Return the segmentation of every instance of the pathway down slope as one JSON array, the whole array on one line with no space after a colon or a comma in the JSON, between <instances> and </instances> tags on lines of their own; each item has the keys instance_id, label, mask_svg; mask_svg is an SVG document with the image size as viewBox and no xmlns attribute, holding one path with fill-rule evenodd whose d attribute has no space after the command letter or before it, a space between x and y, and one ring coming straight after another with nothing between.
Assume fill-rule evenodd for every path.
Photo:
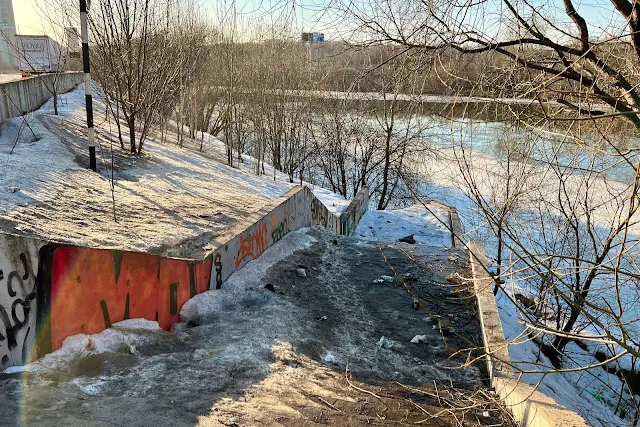
<instances>
[{"instance_id":1,"label":"pathway down slope","mask_svg":"<svg viewBox=\"0 0 640 427\"><path fill-rule=\"evenodd\" d=\"M259 176L252 172L250 163L231 168L225 165L226 156L222 142L206 135L203 155L191 142L182 149L175 144L176 134L169 133L168 142L162 143L152 136L145 142L144 156L130 156L119 148L115 123L105 119L104 104L96 100L96 129L99 144L100 174L87 170L88 162L84 123L84 96L81 88L61 96L61 116L53 116L51 101L38 111L25 118L16 118L4 124L0 137L0 231L80 246L148 252L177 257L201 258L204 254L203 247L218 233L258 210L293 187L282 174L276 174L277 180L273 179L273 169L266 168L267 175ZM325 190L313 190L336 211L348 204L346 200ZM111 157L113 153L115 167L112 192Z\"/></svg>"},{"instance_id":2,"label":"pathway down slope","mask_svg":"<svg viewBox=\"0 0 640 427\"><path fill-rule=\"evenodd\" d=\"M514 425L505 409L496 403L485 384L481 364L464 367L466 355L456 351L482 346L475 305L466 285L446 277L469 274L465 253L437 247L371 242L333 235L324 230L317 229L291 233L230 277L221 288L195 296L180 310L183 321L170 333L159 330L150 322L129 320L95 336L75 336L66 341L62 349L30 365L30 375L0 380L0 392L5 398L0 408L0 425L49 426L162 426L318 426L406 425L445 426ZM422 335L420 343L409 342L417 335Z\"/></svg>"}]
</instances>

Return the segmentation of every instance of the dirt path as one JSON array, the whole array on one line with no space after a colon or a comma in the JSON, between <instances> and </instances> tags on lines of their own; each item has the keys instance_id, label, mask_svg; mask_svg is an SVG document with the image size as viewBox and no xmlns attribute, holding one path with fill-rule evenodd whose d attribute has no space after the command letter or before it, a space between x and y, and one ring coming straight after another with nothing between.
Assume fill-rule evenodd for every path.
<instances>
[{"instance_id":1,"label":"dirt path","mask_svg":"<svg viewBox=\"0 0 640 427\"><path fill-rule=\"evenodd\" d=\"M308 233L292 233L228 280L221 290L198 295L183 311L186 322L175 334L159 333L153 345L141 346L133 351L126 346L118 353L86 356L59 370L34 373L27 379L15 378L1 381L0 424L32 426L162 426L354 425L409 425L421 420L427 426L511 425L501 407L492 403L479 365L461 368L466 359L465 353L452 357L457 350L481 345L474 304L464 286L453 286L444 278L455 271L465 274L467 267L463 254L403 245L383 248L384 254L377 245L348 238L338 238L318 229ZM383 275L394 275L394 269L398 274L393 282L372 283ZM414 300L408 291L420 297L424 309L414 309ZM408 342L416 335L425 335L423 343L415 344ZM444 338L437 323L453 329ZM298 269L305 269L306 277L299 276ZM381 346L377 345L383 335L387 341ZM406 277L404 287L398 277ZM268 269L269 261L278 261Z\"/></svg>"}]
</instances>

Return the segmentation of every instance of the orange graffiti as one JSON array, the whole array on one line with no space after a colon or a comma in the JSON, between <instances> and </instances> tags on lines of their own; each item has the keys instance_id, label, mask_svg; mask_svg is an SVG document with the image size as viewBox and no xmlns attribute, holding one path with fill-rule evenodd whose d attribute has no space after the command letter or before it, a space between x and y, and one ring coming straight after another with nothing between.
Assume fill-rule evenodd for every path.
<instances>
[{"instance_id":1,"label":"orange graffiti","mask_svg":"<svg viewBox=\"0 0 640 427\"><path fill-rule=\"evenodd\" d=\"M256 225L257 229L254 235L245 237L241 235L240 238L240 248L235 262L236 269L240 268L246 261L255 259L263 253L270 245L270 237L268 231L268 223L266 222Z\"/></svg>"},{"instance_id":2,"label":"orange graffiti","mask_svg":"<svg viewBox=\"0 0 640 427\"><path fill-rule=\"evenodd\" d=\"M79 333L90 334L98 333L116 322L130 318L143 318L149 320L156 320L163 329L168 330L172 324L180 321L179 310L184 303L196 294L208 290L212 263L212 259L193 265L186 261L166 259L146 254L72 247L64 247L54 250L51 290L51 332L52 350L60 349L63 339Z\"/></svg>"}]
</instances>

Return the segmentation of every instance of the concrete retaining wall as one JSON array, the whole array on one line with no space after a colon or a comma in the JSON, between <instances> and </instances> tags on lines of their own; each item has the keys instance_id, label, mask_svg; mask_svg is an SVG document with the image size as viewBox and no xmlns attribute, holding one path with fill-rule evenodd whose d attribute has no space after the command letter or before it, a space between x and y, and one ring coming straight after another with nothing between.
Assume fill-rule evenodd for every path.
<instances>
[{"instance_id":1,"label":"concrete retaining wall","mask_svg":"<svg viewBox=\"0 0 640 427\"><path fill-rule=\"evenodd\" d=\"M265 207L248 219L249 227L245 224L239 224L232 228L223 238L210 243L215 248L210 256L214 261L214 269L212 273L210 285L211 289L219 289L224 281L235 271L259 256L269 247L277 242L288 233L310 225L310 199L315 197L307 187L298 186L288 192L283 196Z\"/></svg>"},{"instance_id":2,"label":"concrete retaining wall","mask_svg":"<svg viewBox=\"0 0 640 427\"><path fill-rule=\"evenodd\" d=\"M220 287L225 279L291 232L301 228L319 225L334 231L353 228L328 210L307 187L298 186L230 230L211 244L214 249L202 260L169 259L142 253L97 249L56 244L12 235L0 234L0 371L10 366L20 365L61 347L64 338L81 333L95 334L122 320L136 318L155 320L166 330L180 320L179 311L182 305L196 294ZM349 224L357 223L368 207L364 203L369 194L361 194L356 205L357 213L349 213Z\"/></svg>"},{"instance_id":3,"label":"concrete retaining wall","mask_svg":"<svg viewBox=\"0 0 640 427\"><path fill-rule=\"evenodd\" d=\"M83 82L83 74L73 72L61 74L57 76L51 74L31 77L16 81L0 84L0 121L20 116L26 113L36 110L46 103L52 96L52 92L53 88L57 88L58 93L64 93L70 91L79 84Z\"/></svg>"},{"instance_id":4,"label":"concrete retaining wall","mask_svg":"<svg viewBox=\"0 0 640 427\"><path fill-rule=\"evenodd\" d=\"M367 211L369 204L369 192L367 187L363 187L356 195L351 203L339 217L339 228L335 231L339 234L344 235L351 235L355 230L362 216Z\"/></svg>"},{"instance_id":5,"label":"concrete retaining wall","mask_svg":"<svg viewBox=\"0 0 640 427\"><path fill-rule=\"evenodd\" d=\"M517 380L513 370L496 303L493 293L493 280L486 270L486 260L482 243L477 241L471 241L469 245L474 283L487 358L487 363L491 384L498 395L512 412L516 420L524 427L584 427L588 426L585 420L577 414L564 407L551 398L538 391L530 385Z\"/></svg>"},{"instance_id":6,"label":"concrete retaining wall","mask_svg":"<svg viewBox=\"0 0 640 427\"><path fill-rule=\"evenodd\" d=\"M441 209L447 210L449 213L449 223L447 226L451 234L451 243L452 247L459 248L463 248L465 247L464 243L461 239L463 232L461 223L457 209L434 200L423 200L422 203L427 206L431 205Z\"/></svg>"},{"instance_id":7,"label":"concrete retaining wall","mask_svg":"<svg viewBox=\"0 0 640 427\"><path fill-rule=\"evenodd\" d=\"M232 273L260 255L269 247L277 242L288 233L304 227L321 226L337 234L350 235L354 231L362 216L368 208L369 196L367 188L363 188L356 196L354 200L341 216L331 213L328 209L314 194L307 186L297 186L265 207L248 219L252 224L248 227L244 224L239 224L233 228L221 238L211 243L214 248L211 255L214 265L214 270L211 277L211 289L220 288L222 284Z\"/></svg>"}]
</instances>

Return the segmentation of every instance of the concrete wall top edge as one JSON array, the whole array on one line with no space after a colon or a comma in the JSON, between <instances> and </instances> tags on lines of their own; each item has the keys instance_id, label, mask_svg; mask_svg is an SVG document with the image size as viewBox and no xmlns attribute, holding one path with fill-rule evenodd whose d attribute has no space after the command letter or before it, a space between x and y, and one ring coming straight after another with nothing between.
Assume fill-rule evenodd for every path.
<instances>
[{"instance_id":1,"label":"concrete wall top edge","mask_svg":"<svg viewBox=\"0 0 640 427\"><path fill-rule=\"evenodd\" d=\"M471 241L468 245L471 259L473 279L486 355L487 367L489 372L491 384L500 398L511 411L517 422L526 427L588 427L586 421L576 413L568 409L532 386L516 379L515 373L512 367L507 342L504 335L496 301L493 295L492 285L493 280L486 270L486 260L483 243L479 241Z\"/></svg>"},{"instance_id":2,"label":"concrete wall top edge","mask_svg":"<svg viewBox=\"0 0 640 427\"><path fill-rule=\"evenodd\" d=\"M209 242L209 244L212 248L205 253L205 259L209 257L223 246L227 244L231 241L238 235L248 230L260 222L264 217L268 215L292 197L300 192L305 190L306 186L297 185L279 197L270 201L269 203L256 212L247 217L244 221L235 224L222 235L219 239L215 239Z\"/></svg>"},{"instance_id":3,"label":"concrete wall top edge","mask_svg":"<svg viewBox=\"0 0 640 427\"><path fill-rule=\"evenodd\" d=\"M342 213L339 217L340 220L344 220L346 218L354 211L359 207L360 203L364 200L368 201L369 196L368 191L369 193L368 187L362 187L354 197L349 205Z\"/></svg>"}]
</instances>

